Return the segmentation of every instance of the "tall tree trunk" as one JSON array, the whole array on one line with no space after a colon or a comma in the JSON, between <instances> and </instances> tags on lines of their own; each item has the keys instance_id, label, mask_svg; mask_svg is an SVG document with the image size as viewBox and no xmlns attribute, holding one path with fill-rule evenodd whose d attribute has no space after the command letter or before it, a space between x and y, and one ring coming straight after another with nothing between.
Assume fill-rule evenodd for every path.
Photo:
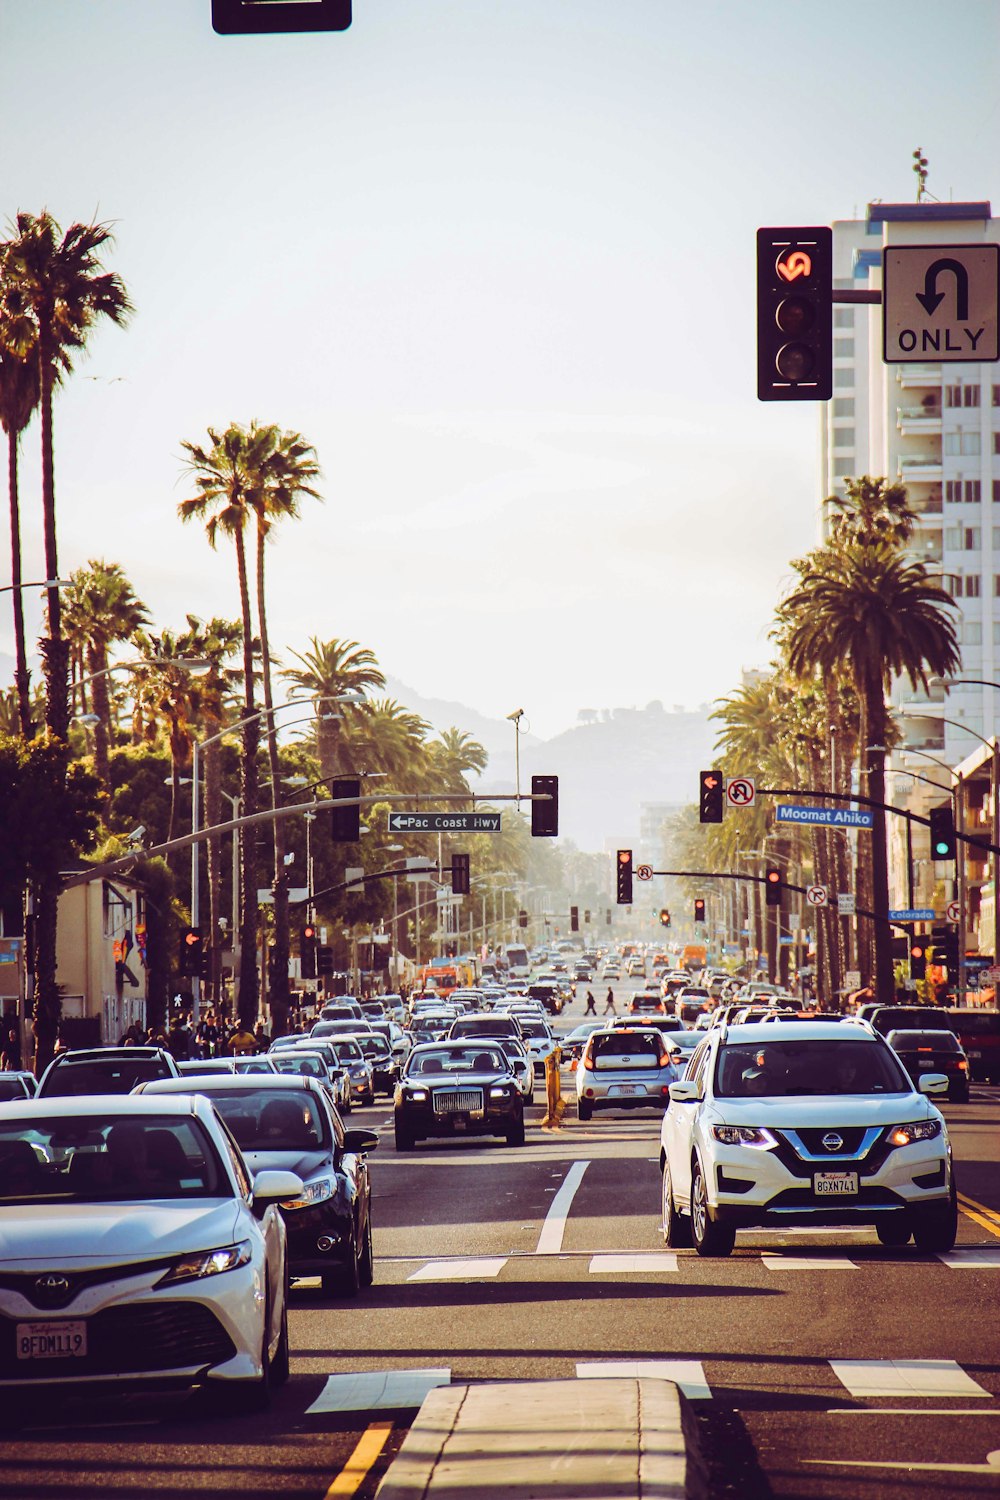
<instances>
[{"instance_id":1,"label":"tall tree trunk","mask_svg":"<svg viewBox=\"0 0 1000 1500\"><path fill-rule=\"evenodd\" d=\"M214 1008L218 1006L221 998L221 973L220 928L222 885L221 836L216 835L207 840L207 881L209 900L209 959L208 1002ZM221 765L221 745L217 742L209 745L204 754L205 820L208 827L217 826L222 820ZM209 741L221 730L220 720L206 718L205 735ZM232 837L238 838L235 830ZM237 935L233 932L234 943Z\"/></svg>"},{"instance_id":2,"label":"tall tree trunk","mask_svg":"<svg viewBox=\"0 0 1000 1500\"><path fill-rule=\"evenodd\" d=\"M871 838L871 855L875 968L876 998L885 1003L892 1003L895 996L889 918L889 901L886 814L879 808L874 808ZM877 803L885 803L885 750L884 746L885 712L883 684L880 677L867 688L869 728L873 738L866 742L868 768L868 796Z\"/></svg>"},{"instance_id":3,"label":"tall tree trunk","mask_svg":"<svg viewBox=\"0 0 1000 1500\"><path fill-rule=\"evenodd\" d=\"M10 514L12 603L13 607L16 657L15 675L20 731L28 739L33 731L30 702L30 676L27 665L26 643L22 591L22 555L20 531L18 474L18 451L20 434L12 430L8 436L9 509Z\"/></svg>"},{"instance_id":4,"label":"tall tree trunk","mask_svg":"<svg viewBox=\"0 0 1000 1500\"><path fill-rule=\"evenodd\" d=\"M94 643L89 646L87 654L88 673L93 677L90 687L94 713L98 721L94 728L94 769L104 786L109 785L110 697L108 689L107 660L107 648L102 644Z\"/></svg>"},{"instance_id":5,"label":"tall tree trunk","mask_svg":"<svg viewBox=\"0 0 1000 1500\"><path fill-rule=\"evenodd\" d=\"M252 1030L257 1018L258 1007L257 928L258 924L256 827L252 825L241 828L240 964L237 1006L240 1022ZM258 785L257 752L259 741L259 719L255 715L253 633L243 531L235 536L242 613L245 692L245 705L241 767L241 789L242 817L253 816L258 810Z\"/></svg>"},{"instance_id":6,"label":"tall tree trunk","mask_svg":"<svg viewBox=\"0 0 1000 1500\"><path fill-rule=\"evenodd\" d=\"M273 975L268 976L273 1036L285 1035L290 1000L288 975L290 946L287 868L284 861L287 846L284 820L276 818L272 826L274 857L272 890L274 915L274 958ZM272 808L277 809L280 804L280 771L276 729L274 721L269 644L264 581L265 563L265 531L258 518L257 547L257 602L262 664L262 685L265 707L265 723L270 771Z\"/></svg>"}]
</instances>

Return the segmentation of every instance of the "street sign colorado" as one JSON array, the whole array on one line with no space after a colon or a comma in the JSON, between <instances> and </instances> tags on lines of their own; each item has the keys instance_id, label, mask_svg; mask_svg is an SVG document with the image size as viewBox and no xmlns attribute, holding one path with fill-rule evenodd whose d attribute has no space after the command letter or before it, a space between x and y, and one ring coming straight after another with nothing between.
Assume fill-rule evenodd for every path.
<instances>
[{"instance_id":1,"label":"street sign colorado","mask_svg":"<svg viewBox=\"0 0 1000 1500\"><path fill-rule=\"evenodd\" d=\"M887 246L883 252L883 358L886 363L927 362L988 362L1000 359L998 336L998 304L1000 300L1000 245L993 243L934 246Z\"/></svg>"},{"instance_id":2,"label":"street sign colorado","mask_svg":"<svg viewBox=\"0 0 1000 1500\"><path fill-rule=\"evenodd\" d=\"M501 832L501 813L480 812L428 813L393 811L388 813L388 833L442 832Z\"/></svg>"},{"instance_id":3,"label":"street sign colorado","mask_svg":"<svg viewBox=\"0 0 1000 1500\"><path fill-rule=\"evenodd\" d=\"M777 804L776 815L778 823L794 823L824 826L854 828L871 828L873 824L873 813L869 810L854 808L825 808L787 804Z\"/></svg>"}]
</instances>

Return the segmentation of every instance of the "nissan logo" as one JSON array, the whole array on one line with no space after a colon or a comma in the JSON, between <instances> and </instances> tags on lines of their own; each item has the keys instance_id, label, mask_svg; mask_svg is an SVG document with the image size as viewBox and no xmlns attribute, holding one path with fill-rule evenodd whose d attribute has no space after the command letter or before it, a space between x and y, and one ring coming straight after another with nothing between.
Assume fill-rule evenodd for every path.
<instances>
[{"instance_id":1,"label":"nissan logo","mask_svg":"<svg viewBox=\"0 0 1000 1500\"><path fill-rule=\"evenodd\" d=\"M821 1145L829 1152L839 1152L843 1147L843 1140L841 1136L835 1132L830 1132L822 1137Z\"/></svg>"},{"instance_id":2,"label":"nissan logo","mask_svg":"<svg viewBox=\"0 0 1000 1500\"><path fill-rule=\"evenodd\" d=\"M48 1274L37 1278L34 1284L36 1291L40 1293L61 1294L69 1291L70 1285L68 1278L59 1274Z\"/></svg>"}]
</instances>

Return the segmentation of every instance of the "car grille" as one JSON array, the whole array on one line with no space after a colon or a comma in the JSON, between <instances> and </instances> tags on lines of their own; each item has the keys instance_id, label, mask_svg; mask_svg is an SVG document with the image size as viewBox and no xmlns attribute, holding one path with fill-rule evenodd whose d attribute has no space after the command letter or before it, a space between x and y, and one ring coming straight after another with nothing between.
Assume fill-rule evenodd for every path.
<instances>
[{"instance_id":1,"label":"car grille","mask_svg":"<svg viewBox=\"0 0 1000 1500\"><path fill-rule=\"evenodd\" d=\"M855 1155L861 1150L866 1133L866 1127L838 1127L808 1128L796 1130L794 1134L812 1156L823 1158L830 1156ZM841 1139L841 1145L831 1152L823 1144L823 1137L837 1134ZM781 1132L787 1137L790 1132Z\"/></svg>"},{"instance_id":2,"label":"car grille","mask_svg":"<svg viewBox=\"0 0 1000 1500\"><path fill-rule=\"evenodd\" d=\"M210 1308L194 1302L163 1302L110 1307L86 1319L88 1352L85 1358L22 1360L16 1357L16 1322L9 1318L0 1319L0 1378L25 1380L135 1373L215 1365L232 1357L237 1350Z\"/></svg>"},{"instance_id":3,"label":"car grille","mask_svg":"<svg viewBox=\"0 0 1000 1500\"><path fill-rule=\"evenodd\" d=\"M55 1269L48 1272L16 1272L0 1274L0 1289L18 1292L35 1307L43 1312L67 1308L83 1290L89 1287L138 1276L147 1276L166 1269L173 1263L170 1258L127 1264L117 1264L80 1272Z\"/></svg>"},{"instance_id":4,"label":"car grille","mask_svg":"<svg viewBox=\"0 0 1000 1500\"><path fill-rule=\"evenodd\" d=\"M483 1109L483 1089L463 1089L465 1090L437 1091L434 1095L434 1111L440 1114L479 1111Z\"/></svg>"}]
</instances>

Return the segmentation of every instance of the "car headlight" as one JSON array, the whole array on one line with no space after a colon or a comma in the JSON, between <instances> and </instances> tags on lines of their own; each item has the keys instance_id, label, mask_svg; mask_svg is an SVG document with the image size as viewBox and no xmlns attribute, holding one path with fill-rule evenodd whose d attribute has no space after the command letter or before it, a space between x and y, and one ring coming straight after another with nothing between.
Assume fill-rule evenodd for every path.
<instances>
[{"instance_id":1,"label":"car headlight","mask_svg":"<svg viewBox=\"0 0 1000 1500\"><path fill-rule=\"evenodd\" d=\"M243 1241L236 1244L180 1257L160 1279L157 1286L199 1279L216 1275L244 1266L251 1260L252 1248L250 1241Z\"/></svg>"},{"instance_id":2,"label":"car headlight","mask_svg":"<svg viewBox=\"0 0 1000 1500\"><path fill-rule=\"evenodd\" d=\"M886 1137L888 1144L894 1147L904 1147L917 1141L933 1139L941 1134L941 1126L938 1120L930 1119L921 1121L908 1122L889 1128Z\"/></svg>"},{"instance_id":3,"label":"car headlight","mask_svg":"<svg viewBox=\"0 0 1000 1500\"><path fill-rule=\"evenodd\" d=\"M327 1177L314 1180L304 1185L303 1192L295 1198L282 1201L280 1205L283 1209L294 1210L306 1208L327 1200L334 1195L336 1185L333 1179Z\"/></svg>"},{"instance_id":4,"label":"car headlight","mask_svg":"<svg viewBox=\"0 0 1000 1500\"><path fill-rule=\"evenodd\" d=\"M713 1137L721 1143L727 1145L740 1145L769 1150L777 1146L777 1139L765 1128L729 1125L717 1125L712 1128Z\"/></svg>"},{"instance_id":5,"label":"car headlight","mask_svg":"<svg viewBox=\"0 0 1000 1500\"><path fill-rule=\"evenodd\" d=\"M413 1102L425 1102L428 1097L428 1093L426 1089L420 1088L415 1088L407 1091L406 1098Z\"/></svg>"},{"instance_id":6,"label":"car headlight","mask_svg":"<svg viewBox=\"0 0 1000 1500\"><path fill-rule=\"evenodd\" d=\"M493 1099L500 1099L509 1098L511 1091L509 1086L492 1086L489 1091L489 1097Z\"/></svg>"}]
</instances>

